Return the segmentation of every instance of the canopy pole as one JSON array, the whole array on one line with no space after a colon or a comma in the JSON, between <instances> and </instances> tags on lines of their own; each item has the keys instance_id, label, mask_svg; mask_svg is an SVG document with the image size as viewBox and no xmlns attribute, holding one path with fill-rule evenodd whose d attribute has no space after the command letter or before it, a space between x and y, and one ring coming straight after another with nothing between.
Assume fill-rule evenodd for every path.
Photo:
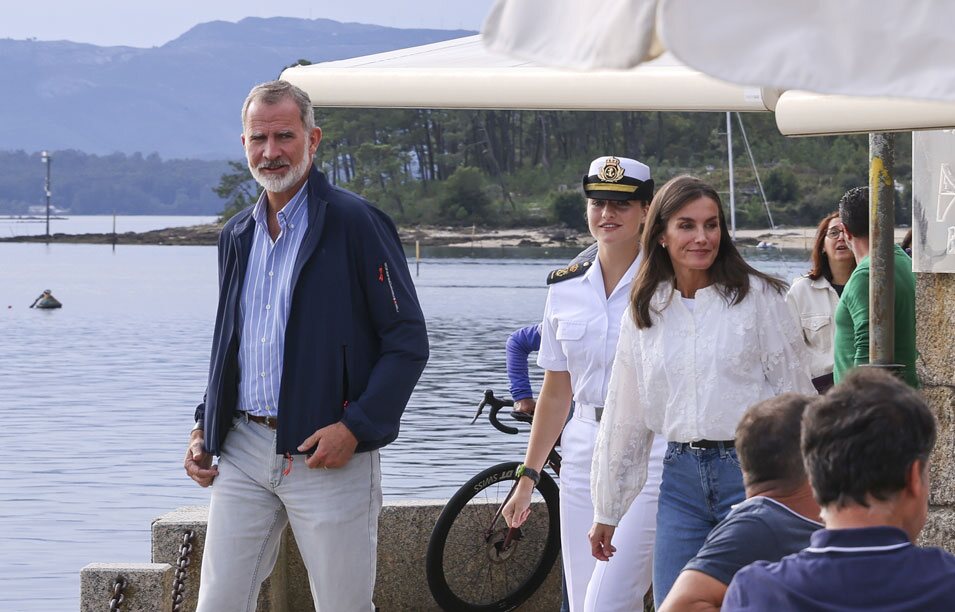
<instances>
[{"instance_id":1,"label":"canopy pole","mask_svg":"<svg viewBox=\"0 0 955 612\"><path fill-rule=\"evenodd\" d=\"M894 191L893 170L896 137L894 133L869 133L869 140L869 255L870 259L869 298L869 363L878 366L892 366L894 362L894 298L895 294L894 279Z\"/></svg>"}]
</instances>

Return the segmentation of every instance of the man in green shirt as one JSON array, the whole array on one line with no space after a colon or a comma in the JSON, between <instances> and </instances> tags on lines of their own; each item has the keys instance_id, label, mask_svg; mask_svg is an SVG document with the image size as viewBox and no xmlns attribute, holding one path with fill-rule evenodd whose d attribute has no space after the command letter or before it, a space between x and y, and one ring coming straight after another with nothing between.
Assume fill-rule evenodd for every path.
<instances>
[{"instance_id":1,"label":"man in green shirt","mask_svg":"<svg viewBox=\"0 0 955 612\"><path fill-rule=\"evenodd\" d=\"M835 312L834 363L834 380L837 384L851 368L869 362L869 284L870 280L869 239L869 187L857 187L847 191L838 205L846 241L853 253L858 264L846 284ZM912 387L919 388L919 383L915 369L915 362L917 355L915 325L915 279L912 269L912 261L899 246L894 245L894 280L895 284L894 315L894 362L905 366L900 374L901 378Z\"/></svg>"}]
</instances>

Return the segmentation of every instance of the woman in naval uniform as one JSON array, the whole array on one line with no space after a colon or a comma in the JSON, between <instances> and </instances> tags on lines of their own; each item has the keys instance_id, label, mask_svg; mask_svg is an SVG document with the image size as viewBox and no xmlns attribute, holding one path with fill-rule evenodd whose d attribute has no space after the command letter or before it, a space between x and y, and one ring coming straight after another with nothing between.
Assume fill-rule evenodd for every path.
<instances>
[{"instance_id":1,"label":"woman in naval uniform","mask_svg":"<svg viewBox=\"0 0 955 612\"><path fill-rule=\"evenodd\" d=\"M602 157L593 161L583 181L589 230L598 243L596 259L552 272L547 281L550 287L544 313L538 363L545 371L524 463L524 469L513 496L503 511L510 526L520 526L528 516L532 490L548 453L561 433L562 465L560 477L560 505L562 558L571 612L594 611L643 610L643 598L650 585L657 500L665 441L654 442L647 482L620 523L616 538L624 545L612 561L598 563L592 555L587 533L594 519L590 480L593 451L623 314L629 302L631 284L641 263L640 236L645 214L654 193L648 166L628 158ZM572 399L575 403L573 417L566 421Z\"/></svg>"}]
</instances>

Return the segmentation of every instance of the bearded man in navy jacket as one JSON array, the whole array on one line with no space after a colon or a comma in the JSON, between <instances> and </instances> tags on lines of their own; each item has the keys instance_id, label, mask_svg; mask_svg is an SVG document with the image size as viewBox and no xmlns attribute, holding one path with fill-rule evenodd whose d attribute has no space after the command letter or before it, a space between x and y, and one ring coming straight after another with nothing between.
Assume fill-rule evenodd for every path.
<instances>
[{"instance_id":1,"label":"bearded man in navy jacket","mask_svg":"<svg viewBox=\"0 0 955 612\"><path fill-rule=\"evenodd\" d=\"M396 229L385 214L360 197L330 184L311 162L321 138L307 93L283 81L274 81L253 87L242 108L243 142L252 175L265 190L256 204L234 216L223 228L218 242L219 294L208 385L204 401L198 406L184 466L188 475L203 487L213 485L197 605L200 612L254 610L260 586L274 566L283 530L290 523L307 569L316 611L373 611L378 516L382 502L378 449L397 438L401 414L426 363L429 349L425 324Z\"/></svg>"}]
</instances>

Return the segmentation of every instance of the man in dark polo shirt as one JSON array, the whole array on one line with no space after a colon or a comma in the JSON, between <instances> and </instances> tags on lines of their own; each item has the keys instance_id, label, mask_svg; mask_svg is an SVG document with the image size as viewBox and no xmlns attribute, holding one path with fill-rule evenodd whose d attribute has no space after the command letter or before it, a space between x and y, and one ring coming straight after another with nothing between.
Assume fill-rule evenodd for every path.
<instances>
[{"instance_id":1,"label":"man in dark polo shirt","mask_svg":"<svg viewBox=\"0 0 955 612\"><path fill-rule=\"evenodd\" d=\"M811 533L824 527L819 522L819 507L815 501L803 466L798 433L803 412L813 397L789 393L756 404L747 410L736 429L736 447L742 470L747 499L735 507L727 517L715 527L696 556L686 564L658 612L698 612L719 610L728 586L737 571L756 560L776 561L809 545Z\"/></svg>"},{"instance_id":2,"label":"man in dark polo shirt","mask_svg":"<svg viewBox=\"0 0 955 612\"><path fill-rule=\"evenodd\" d=\"M913 544L926 521L929 489L929 457L936 440L935 419L918 393L885 371L872 368L860 368L849 373L842 382L808 407L802 423L802 449L812 487L827 528L813 534L810 547L775 563L758 562L739 571L730 585L722 609L726 611L891 611L948 612L955 609L955 557L937 548L922 548Z\"/></svg>"}]
</instances>

